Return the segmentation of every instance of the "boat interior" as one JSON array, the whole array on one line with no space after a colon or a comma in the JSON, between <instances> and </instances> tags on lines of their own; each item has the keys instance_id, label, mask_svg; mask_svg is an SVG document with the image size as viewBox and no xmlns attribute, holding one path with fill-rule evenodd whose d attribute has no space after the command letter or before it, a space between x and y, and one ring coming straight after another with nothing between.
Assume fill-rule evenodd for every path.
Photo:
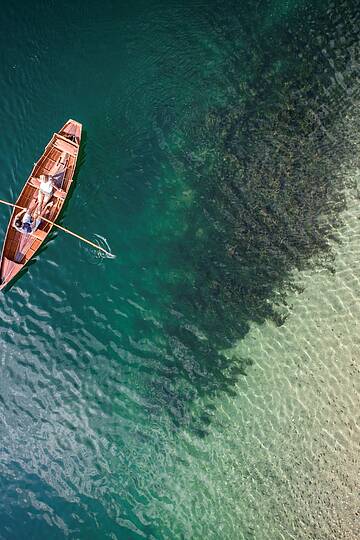
<instances>
[{"instance_id":1,"label":"boat interior","mask_svg":"<svg viewBox=\"0 0 360 540\"><path fill-rule=\"evenodd\" d=\"M77 157L78 147L75 143L76 139L76 135L66 134L66 136L59 134L54 134L43 155L34 167L32 173L24 187L17 203L21 207L27 208L35 207L38 194L39 179L40 175L51 176L58 191L55 191L51 199L54 203L48 214L45 217L51 221L56 221L64 202L64 197L70 189ZM20 210L14 209L10 223L4 251L4 256L11 261L24 264L29 260L45 238L53 225L43 221L33 235L28 235L17 231L13 226L15 217ZM74 143L69 137L75 138Z\"/></svg>"}]
</instances>

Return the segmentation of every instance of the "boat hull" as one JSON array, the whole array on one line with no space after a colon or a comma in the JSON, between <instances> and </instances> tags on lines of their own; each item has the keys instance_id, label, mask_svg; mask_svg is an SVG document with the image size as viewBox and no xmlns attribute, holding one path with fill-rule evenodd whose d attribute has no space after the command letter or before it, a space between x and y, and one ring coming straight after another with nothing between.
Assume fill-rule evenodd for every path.
<instances>
[{"instance_id":1,"label":"boat hull","mask_svg":"<svg viewBox=\"0 0 360 540\"><path fill-rule=\"evenodd\" d=\"M59 216L71 188L79 152L82 132L82 124L70 119L51 139L40 158L35 164L16 202L17 206L27 208L35 201L38 191L38 180L41 173L53 177L55 185L62 193L61 197L53 195L54 204L46 218L54 222ZM8 286L38 251L53 228L52 224L42 221L38 229L31 235L27 235L16 230L13 225L16 214L21 210L14 208L8 226L3 246L0 265L0 291Z\"/></svg>"}]
</instances>

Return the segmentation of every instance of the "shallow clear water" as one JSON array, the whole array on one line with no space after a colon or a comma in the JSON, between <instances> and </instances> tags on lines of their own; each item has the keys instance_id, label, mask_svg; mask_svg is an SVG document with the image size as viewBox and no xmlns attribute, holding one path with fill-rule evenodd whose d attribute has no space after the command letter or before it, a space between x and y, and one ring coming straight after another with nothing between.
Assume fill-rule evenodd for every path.
<instances>
[{"instance_id":1,"label":"shallow clear water","mask_svg":"<svg viewBox=\"0 0 360 540\"><path fill-rule=\"evenodd\" d=\"M64 225L111 248L117 259L106 259L70 237L55 233L33 265L0 299L0 538L329 538L357 538L356 505L359 435L356 419L359 392L358 359L359 272L357 251L359 234L357 178L359 166L359 11L357 2L251 2L136 2L126 5L110 2L34 2L3 7L0 16L1 198L14 200L52 133L71 117L83 123L85 132L75 189L61 219ZM0 233L4 235L10 214L4 207L0 214Z\"/></svg>"}]
</instances>

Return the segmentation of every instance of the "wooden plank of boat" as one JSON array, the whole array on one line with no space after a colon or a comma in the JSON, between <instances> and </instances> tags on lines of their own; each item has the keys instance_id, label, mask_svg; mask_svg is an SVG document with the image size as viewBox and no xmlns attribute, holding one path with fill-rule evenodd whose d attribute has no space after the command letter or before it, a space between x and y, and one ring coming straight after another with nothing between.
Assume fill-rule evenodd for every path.
<instances>
[{"instance_id":1,"label":"wooden plank of boat","mask_svg":"<svg viewBox=\"0 0 360 540\"><path fill-rule=\"evenodd\" d=\"M18 206L28 208L31 202L37 197L40 174L51 175L57 188L61 189L65 193L63 197L53 196L54 203L49 213L46 217L53 222L58 218L70 189L73 179L80 145L82 130L82 124L70 119L51 139L40 158L35 165L16 202ZM15 216L19 210L14 207L8 226L3 246L0 264L0 290L4 288L13 280L40 248L53 227L51 223L43 221L34 234L28 235L17 231L13 225Z\"/></svg>"}]
</instances>

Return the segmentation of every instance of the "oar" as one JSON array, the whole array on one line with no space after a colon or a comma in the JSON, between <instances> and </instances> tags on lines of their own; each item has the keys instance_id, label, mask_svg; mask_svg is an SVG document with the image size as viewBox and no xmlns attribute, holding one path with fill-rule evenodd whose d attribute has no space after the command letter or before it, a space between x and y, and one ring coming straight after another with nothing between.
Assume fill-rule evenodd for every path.
<instances>
[{"instance_id":1,"label":"oar","mask_svg":"<svg viewBox=\"0 0 360 540\"><path fill-rule=\"evenodd\" d=\"M102 247L79 235L69 230L64 227L53 222L44 217L40 218L45 221L67 233L73 236L99 250L103 252L110 257L112 258L116 257L114 255L107 251ZM20 206L0 199L0 203L16 208L23 210L26 210L26 208Z\"/></svg>"}]
</instances>

